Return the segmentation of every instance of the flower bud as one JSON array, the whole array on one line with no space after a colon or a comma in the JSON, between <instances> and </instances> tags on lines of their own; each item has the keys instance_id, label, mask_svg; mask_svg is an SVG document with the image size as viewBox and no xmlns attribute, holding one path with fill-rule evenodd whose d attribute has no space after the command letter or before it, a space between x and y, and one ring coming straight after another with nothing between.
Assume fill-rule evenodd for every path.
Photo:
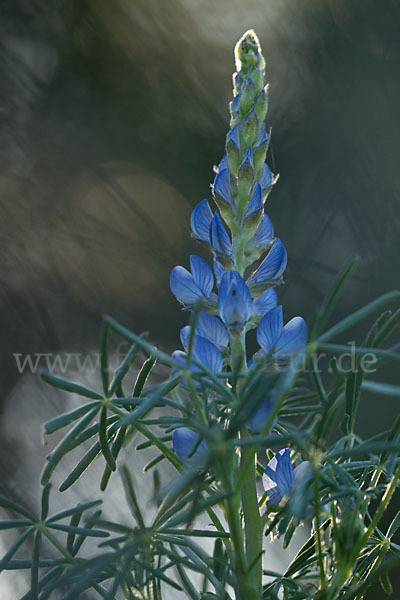
<instances>
[{"instance_id":1,"label":"flower bud","mask_svg":"<svg viewBox=\"0 0 400 600\"><path fill-rule=\"evenodd\" d=\"M228 156L230 169L233 173L237 173L240 165L240 147L239 126L235 125L229 132L226 139L226 152Z\"/></svg>"},{"instance_id":2,"label":"flower bud","mask_svg":"<svg viewBox=\"0 0 400 600\"><path fill-rule=\"evenodd\" d=\"M205 199L196 206L192 212L190 223L193 237L199 241L209 243L209 234L210 226L213 216L213 215L207 200Z\"/></svg>"},{"instance_id":3,"label":"flower bud","mask_svg":"<svg viewBox=\"0 0 400 600\"><path fill-rule=\"evenodd\" d=\"M253 80L248 76L244 77L243 85L241 91L240 108L243 115L247 114L251 109L254 103L256 95L256 89Z\"/></svg>"},{"instance_id":4,"label":"flower bud","mask_svg":"<svg viewBox=\"0 0 400 600\"><path fill-rule=\"evenodd\" d=\"M287 264L287 253L283 244L278 237L274 242L269 252L258 268L250 277L247 283L250 289L254 295L259 295L269 287L269 286L278 284L282 282L282 276Z\"/></svg>"},{"instance_id":5,"label":"flower bud","mask_svg":"<svg viewBox=\"0 0 400 600\"><path fill-rule=\"evenodd\" d=\"M247 148L253 144L256 140L258 135L259 121L253 108L249 113L245 116L240 124L240 142L242 149Z\"/></svg>"},{"instance_id":6,"label":"flower bud","mask_svg":"<svg viewBox=\"0 0 400 600\"><path fill-rule=\"evenodd\" d=\"M266 117L268 109L268 83L258 94L255 100L255 112L258 119L262 124Z\"/></svg>"},{"instance_id":7,"label":"flower bud","mask_svg":"<svg viewBox=\"0 0 400 600\"><path fill-rule=\"evenodd\" d=\"M260 184L256 181L254 185L253 192L249 203L242 221L242 226L244 233L248 236L252 235L255 231L259 224L263 214L263 193Z\"/></svg>"},{"instance_id":8,"label":"flower bud","mask_svg":"<svg viewBox=\"0 0 400 600\"><path fill-rule=\"evenodd\" d=\"M222 223L221 219L217 211L211 221L210 230L210 244L218 260L224 265L231 266L232 262L232 248L230 239L228 234Z\"/></svg>"}]
</instances>

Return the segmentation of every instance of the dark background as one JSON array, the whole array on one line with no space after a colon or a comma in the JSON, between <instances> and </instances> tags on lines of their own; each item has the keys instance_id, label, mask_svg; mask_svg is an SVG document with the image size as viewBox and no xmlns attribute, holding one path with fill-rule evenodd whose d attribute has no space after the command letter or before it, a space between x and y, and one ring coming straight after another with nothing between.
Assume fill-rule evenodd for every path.
<instances>
[{"instance_id":1,"label":"dark background","mask_svg":"<svg viewBox=\"0 0 400 600\"><path fill-rule=\"evenodd\" d=\"M334 320L399 284L400 229L399 192L400 109L400 2L396 0L253 0L95 0L1 0L0 7L0 276L1 379L3 412L21 378L12 353L79 351L96 348L101 315L107 311L135 331L149 330L154 341L169 351L178 345L178 330L186 320L169 291L168 276L174 264L188 264L188 251L200 252L189 237L188 221L191 209L204 197L210 198L213 165L222 157L229 118L227 106L231 95L234 45L244 31L252 26L259 36L267 63L267 78L270 83L269 123L274 128L269 164L281 177L268 202L268 211L290 254L285 285L279 292L287 320L296 313L309 319L325 294L335 273L352 253L361 258L334 316ZM367 436L389 425L398 411L397 399L378 399L366 394L361 411L359 432ZM24 496L24 489L15 489L15 467L8 459L17 440L8 438L4 411L2 421L2 487L11 487L17 496ZM30 438L28 414L22 416L21 436ZM350 338L360 342L368 322ZM396 383L397 372L384 373ZM380 598L378 590L369 597Z\"/></svg>"}]
</instances>

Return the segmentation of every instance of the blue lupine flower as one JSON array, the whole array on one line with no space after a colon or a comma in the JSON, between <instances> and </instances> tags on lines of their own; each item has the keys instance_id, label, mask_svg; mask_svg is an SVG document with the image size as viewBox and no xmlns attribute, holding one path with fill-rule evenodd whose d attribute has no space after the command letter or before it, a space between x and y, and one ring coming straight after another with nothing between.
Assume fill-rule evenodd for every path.
<instances>
[{"instance_id":1,"label":"blue lupine flower","mask_svg":"<svg viewBox=\"0 0 400 600\"><path fill-rule=\"evenodd\" d=\"M198 302L205 302L208 304L216 302L212 291L214 284L214 278L212 270L205 260L195 255L190 256L191 273L181 266L174 267L170 276L170 286L171 290L179 302L186 308L193 307Z\"/></svg>"},{"instance_id":2,"label":"blue lupine flower","mask_svg":"<svg viewBox=\"0 0 400 600\"><path fill-rule=\"evenodd\" d=\"M278 237L274 242L269 252L258 268L250 277L247 283L250 289L256 291L281 282L283 273L287 264L287 253L283 244Z\"/></svg>"},{"instance_id":3,"label":"blue lupine flower","mask_svg":"<svg viewBox=\"0 0 400 600\"><path fill-rule=\"evenodd\" d=\"M249 186L252 185L254 178L254 166L253 155L251 145L245 153L240 166L238 174L238 180L239 186L241 182L242 182Z\"/></svg>"},{"instance_id":4,"label":"blue lupine flower","mask_svg":"<svg viewBox=\"0 0 400 600\"><path fill-rule=\"evenodd\" d=\"M230 104L230 108L231 112L233 118L237 119L240 115L240 105L241 95L239 92L233 99Z\"/></svg>"},{"instance_id":5,"label":"blue lupine flower","mask_svg":"<svg viewBox=\"0 0 400 600\"><path fill-rule=\"evenodd\" d=\"M218 287L220 285L221 279L225 271L224 267L221 264L221 263L214 258L213 263L213 267L215 276L217 283Z\"/></svg>"},{"instance_id":6,"label":"blue lupine flower","mask_svg":"<svg viewBox=\"0 0 400 600\"><path fill-rule=\"evenodd\" d=\"M229 165L229 161L228 156L229 155L225 154L218 165L215 167L214 168L214 172L218 173L225 169L228 169Z\"/></svg>"},{"instance_id":7,"label":"blue lupine flower","mask_svg":"<svg viewBox=\"0 0 400 600\"><path fill-rule=\"evenodd\" d=\"M241 163L241 167L248 168L254 170L254 164L252 147L250 146L246 151L244 155Z\"/></svg>"},{"instance_id":8,"label":"blue lupine flower","mask_svg":"<svg viewBox=\"0 0 400 600\"><path fill-rule=\"evenodd\" d=\"M254 149L254 155L255 159L260 153L265 159L265 157L270 140L270 132L268 135L263 127L259 132L258 138L255 144ZM259 97L265 94L264 90L261 90ZM264 172L264 167L262 167L262 176Z\"/></svg>"},{"instance_id":9,"label":"blue lupine flower","mask_svg":"<svg viewBox=\"0 0 400 600\"><path fill-rule=\"evenodd\" d=\"M274 404L271 398L268 397L261 401L250 416L246 421L246 426L250 433L255 434L260 433L264 428L274 409Z\"/></svg>"},{"instance_id":10,"label":"blue lupine flower","mask_svg":"<svg viewBox=\"0 0 400 600\"><path fill-rule=\"evenodd\" d=\"M303 317L294 317L283 327L283 319L282 306L277 306L266 313L259 323L257 330L257 340L262 349L261 354L266 354L273 353L275 357L285 357L295 354L304 348L307 342L307 327Z\"/></svg>"},{"instance_id":11,"label":"blue lupine flower","mask_svg":"<svg viewBox=\"0 0 400 600\"><path fill-rule=\"evenodd\" d=\"M186 427L182 427L174 430L172 437L172 443L175 452L180 459L188 463L201 463L207 453L207 446L204 439L198 443L199 438L199 434L191 429Z\"/></svg>"},{"instance_id":12,"label":"blue lupine flower","mask_svg":"<svg viewBox=\"0 0 400 600\"><path fill-rule=\"evenodd\" d=\"M267 503L273 505L278 505L284 497L288 495L292 490L297 481L302 480L309 480L312 476L312 471L310 461L303 461L293 470L289 449L285 448L278 452L269 462L264 472L262 480L264 489L267 493L269 497Z\"/></svg>"},{"instance_id":13,"label":"blue lupine flower","mask_svg":"<svg viewBox=\"0 0 400 600\"><path fill-rule=\"evenodd\" d=\"M192 352L192 358L206 367L210 372L219 372L222 370L223 360L221 353L217 347L210 341L198 335L195 335ZM178 350L173 352L172 357L182 368L186 368L187 360L187 356L186 352ZM190 365L190 371L197 372L201 370L198 366L191 362ZM187 348L187 337L184 336L185 345Z\"/></svg>"},{"instance_id":14,"label":"blue lupine flower","mask_svg":"<svg viewBox=\"0 0 400 600\"><path fill-rule=\"evenodd\" d=\"M266 213L264 213L253 237L250 241L250 244L255 246L258 249L263 249L268 247L272 244L274 237L274 228L272 222Z\"/></svg>"},{"instance_id":15,"label":"blue lupine flower","mask_svg":"<svg viewBox=\"0 0 400 600\"><path fill-rule=\"evenodd\" d=\"M229 343L229 335L226 328L219 318L208 313L200 312L198 318L196 326L196 335L200 336L211 342L221 351L228 347ZM180 330L180 338L183 346L187 351L190 337L191 328L190 326L186 326Z\"/></svg>"},{"instance_id":16,"label":"blue lupine flower","mask_svg":"<svg viewBox=\"0 0 400 600\"><path fill-rule=\"evenodd\" d=\"M236 163L239 159L240 155L240 144L239 129L239 125L236 125L228 132L226 140L226 149L229 156L235 157Z\"/></svg>"},{"instance_id":17,"label":"blue lupine flower","mask_svg":"<svg viewBox=\"0 0 400 600\"><path fill-rule=\"evenodd\" d=\"M242 121L240 125L240 135L241 147L245 148L250 146L256 141L259 129L259 122L253 107L245 116Z\"/></svg>"},{"instance_id":18,"label":"blue lupine flower","mask_svg":"<svg viewBox=\"0 0 400 600\"><path fill-rule=\"evenodd\" d=\"M252 307L252 317L259 318L263 317L267 312L271 310L277 306L277 294L273 288L269 288L264 292L257 298L253 300Z\"/></svg>"},{"instance_id":19,"label":"blue lupine flower","mask_svg":"<svg viewBox=\"0 0 400 600\"><path fill-rule=\"evenodd\" d=\"M213 194L215 199L219 206L228 208L232 208L232 196L230 186L230 182L231 176L230 172L228 168L221 168L221 163L213 185ZM228 160L227 156L225 160Z\"/></svg>"},{"instance_id":20,"label":"blue lupine flower","mask_svg":"<svg viewBox=\"0 0 400 600\"><path fill-rule=\"evenodd\" d=\"M238 272L233 271L227 271L223 274L219 290L218 301L218 306L220 317L228 329L232 332L236 333L241 331L249 320L251 313L252 301L249 289L244 281Z\"/></svg>"},{"instance_id":21,"label":"blue lupine flower","mask_svg":"<svg viewBox=\"0 0 400 600\"><path fill-rule=\"evenodd\" d=\"M261 218L263 211L263 194L261 186L258 181L254 185L253 192L242 221L243 228L249 225L254 225L254 229L258 222Z\"/></svg>"},{"instance_id":22,"label":"blue lupine flower","mask_svg":"<svg viewBox=\"0 0 400 600\"><path fill-rule=\"evenodd\" d=\"M194 209L192 213L190 223L194 238L200 241L209 243L209 238L210 226L213 216L213 214L211 210L207 200L203 199Z\"/></svg>"},{"instance_id":23,"label":"blue lupine flower","mask_svg":"<svg viewBox=\"0 0 400 600\"><path fill-rule=\"evenodd\" d=\"M212 220L210 225L209 236L209 240L211 244L212 248L215 253L216 257L224 261L230 261L232 258L232 249L231 242L229 236L224 227L218 212L216 212Z\"/></svg>"},{"instance_id":24,"label":"blue lupine flower","mask_svg":"<svg viewBox=\"0 0 400 600\"><path fill-rule=\"evenodd\" d=\"M264 191L268 190L273 187L277 180L277 177L274 177L270 169L266 163L264 163L259 181L261 186L263 190Z\"/></svg>"}]
</instances>

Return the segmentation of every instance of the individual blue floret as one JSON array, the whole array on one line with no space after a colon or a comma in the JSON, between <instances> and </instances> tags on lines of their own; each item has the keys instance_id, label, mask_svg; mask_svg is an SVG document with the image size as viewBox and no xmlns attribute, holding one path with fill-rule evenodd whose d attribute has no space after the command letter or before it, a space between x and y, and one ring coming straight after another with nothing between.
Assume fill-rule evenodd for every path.
<instances>
[{"instance_id":1,"label":"individual blue floret","mask_svg":"<svg viewBox=\"0 0 400 600\"><path fill-rule=\"evenodd\" d=\"M221 264L221 263L214 258L213 263L213 267L216 281L218 286L220 285L221 279L225 271L224 267Z\"/></svg>"},{"instance_id":2,"label":"individual blue floret","mask_svg":"<svg viewBox=\"0 0 400 600\"><path fill-rule=\"evenodd\" d=\"M282 306L278 306L267 312L261 320L257 328L257 340L262 350L261 354L273 354L276 358L289 356L295 354L304 348L307 342L307 327L303 317L294 317L283 327L283 319Z\"/></svg>"},{"instance_id":3,"label":"individual blue floret","mask_svg":"<svg viewBox=\"0 0 400 600\"><path fill-rule=\"evenodd\" d=\"M223 262L230 262L232 259L232 248L230 239L228 233L224 227L218 212L216 212L210 224L209 236L209 240L216 257Z\"/></svg>"},{"instance_id":4,"label":"individual blue floret","mask_svg":"<svg viewBox=\"0 0 400 600\"><path fill-rule=\"evenodd\" d=\"M251 315L252 301L249 289L243 279L238 272L233 271L227 271L223 274L219 290L218 301L218 306L220 317L230 332L234 333L238 333L243 330Z\"/></svg>"},{"instance_id":5,"label":"individual blue floret","mask_svg":"<svg viewBox=\"0 0 400 600\"><path fill-rule=\"evenodd\" d=\"M191 218L190 222L193 235L194 238L200 241L209 243L209 238L210 226L213 216L213 214L211 210L207 200L205 199L196 206L192 212Z\"/></svg>"},{"instance_id":6,"label":"individual blue floret","mask_svg":"<svg viewBox=\"0 0 400 600\"><path fill-rule=\"evenodd\" d=\"M245 231L248 231L256 229L262 217L263 213L263 194L262 189L259 182L255 182L252 194L244 216L242 221L242 225Z\"/></svg>"},{"instance_id":7,"label":"individual blue floret","mask_svg":"<svg viewBox=\"0 0 400 600\"><path fill-rule=\"evenodd\" d=\"M269 288L253 301L252 306L252 317L256 319L260 319L269 311L276 307L278 302L277 298L277 294L273 288Z\"/></svg>"},{"instance_id":8,"label":"individual blue floret","mask_svg":"<svg viewBox=\"0 0 400 600\"><path fill-rule=\"evenodd\" d=\"M264 489L268 496L267 503L271 505L278 505L284 497L291 493L295 484L301 480L306 481L312 477L312 469L309 461L303 461L293 470L289 449L285 448L278 452L269 462L264 472L262 480Z\"/></svg>"},{"instance_id":9,"label":"individual blue floret","mask_svg":"<svg viewBox=\"0 0 400 600\"><path fill-rule=\"evenodd\" d=\"M262 250L267 248L272 245L274 238L274 228L272 222L266 213L264 213L253 237L249 243L254 246L258 249Z\"/></svg>"},{"instance_id":10,"label":"individual blue floret","mask_svg":"<svg viewBox=\"0 0 400 600\"><path fill-rule=\"evenodd\" d=\"M203 461L207 453L207 446L204 439L199 441L200 435L191 429L186 427L182 427L174 430L172 437L172 442L174 450L177 455L181 460L190 464L196 463L199 464Z\"/></svg>"},{"instance_id":11,"label":"individual blue floret","mask_svg":"<svg viewBox=\"0 0 400 600\"><path fill-rule=\"evenodd\" d=\"M248 419L246 421L246 426L250 433L255 434L260 433L264 428L272 413L274 408L274 404L271 398L267 397L259 403Z\"/></svg>"},{"instance_id":12,"label":"individual blue floret","mask_svg":"<svg viewBox=\"0 0 400 600\"><path fill-rule=\"evenodd\" d=\"M218 317L217 317L205 312L200 312L198 318L196 326L196 334L206 339L211 342L221 351L227 348L229 344L229 335L225 326ZM181 329L180 338L183 346L187 351L190 338L191 326L186 326Z\"/></svg>"},{"instance_id":13,"label":"individual blue floret","mask_svg":"<svg viewBox=\"0 0 400 600\"><path fill-rule=\"evenodd\" d=\"M264 163L259 180L259 182L264 192L265 192L271 189L276 182L277 178L273 176L273 175L267 163Z\"/></svg>"},{"instance_id":14,"label":"individual blue floret","mask_svg":"<svg viewBox=\"0 0 400 600\"><path fill-rule=\"evenodd\" d=\"M228 168L221 168L221 162L217 174L215 178L212 190L216 202L221 209L230 210L233 206L233 202L231 190L230 185L231 176L230 172ZM225 156L223 160L225 160Z\"/></svg>"},{"instance_id":15,"label":"individual blue floret","mask_svg":"<svg viewBox=\"0 0 400 600\"><path fill-rule=\"evenodd\" d=\"M195 334L191 358L202 364L211 372L219 372L222 370L223 360L221 353L217 347L210 341L198 335ZM186 368L188 355L182 351L178 350L173 352L172 357L181 368ZM198 372L202 369L191 361L190 366L190 371L194 372Z\"/></svg>"},{"instance_id":16,"label":"individual blue floret","mask_svg":"<svg viewBox=\"0 0 400 600\"><path fill-rule=\"evenodd\" d=\"M195 255L191 255L190 259L191 273L181 266L176 266L172 271L170 277L170 286L171 290L179 302L186 308L190 308L194 306L199 302L214 305L216 299L212 292L214 284L214 278L212 270L205 260Z\"/></svg>"},{"instance_id":17,"label":"individual blue floret","mask_svg":"<svg viewBox=\"0 0 400 600\"><path fill-rule=\"evenodd\" d=\"M263 291L269 286L278 284L282 282L282 275L285 270L287 263L287 253L283 244L278 237L274 242L268 254L256 270L250 277L247 282L248 285L251 291L257 294L258 292Z\"/></svg>"}]
</instances>

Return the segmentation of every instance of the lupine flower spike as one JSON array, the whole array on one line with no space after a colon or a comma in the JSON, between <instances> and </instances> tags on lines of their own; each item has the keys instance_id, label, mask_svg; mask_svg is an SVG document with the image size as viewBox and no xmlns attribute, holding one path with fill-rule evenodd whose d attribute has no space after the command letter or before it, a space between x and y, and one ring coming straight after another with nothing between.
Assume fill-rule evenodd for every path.
<instances>
[{"instance_id":1,"label":"lupine flower spike","mask_svg":"<svg viewBox=\"0 0 400 600\"><path fill-rule=\"evenodd\" d=\"M213 257L213 268L203 259L193 254L190 258L190 271L179 265L171 272L170 285L173 293L185 310L201 307L195 332L192 357L212 372L221 372L231 353L235 339L243 338L250 329L257 327L257 339L261 347L255 358L271 355L275 358L287 357L299 351L307 342L307 330L303 318L296 317L283 327L282 307L278 306L277 294L273 288L282 282L287 263L287 252L281 240L276 238L272 222L264 210L264 204L277 180L265 161L271 137L271 130L265 128L268 100L268 89L264 81L265 62L261 52L258 40L253 31L248 31L239 42L235 50L237 71L233 77L234 97L230 106L230 130L226 136L225 154L217 167L212 189L212 198L202 200L193 210L190 223L193 237L211 250ZM273 409L270 390L266 389L264 399L257 404L246 422L249 433L261 432ZM175 350L173 357L178 365L187 368L190 326L181 329L181 340L184 350ZM196 374L199 367L191 365L190 369ZM252 267L255 261L259 261L258 267ZM255 362L251 358L249 367Z\"/></svg>"}]
</instances>

